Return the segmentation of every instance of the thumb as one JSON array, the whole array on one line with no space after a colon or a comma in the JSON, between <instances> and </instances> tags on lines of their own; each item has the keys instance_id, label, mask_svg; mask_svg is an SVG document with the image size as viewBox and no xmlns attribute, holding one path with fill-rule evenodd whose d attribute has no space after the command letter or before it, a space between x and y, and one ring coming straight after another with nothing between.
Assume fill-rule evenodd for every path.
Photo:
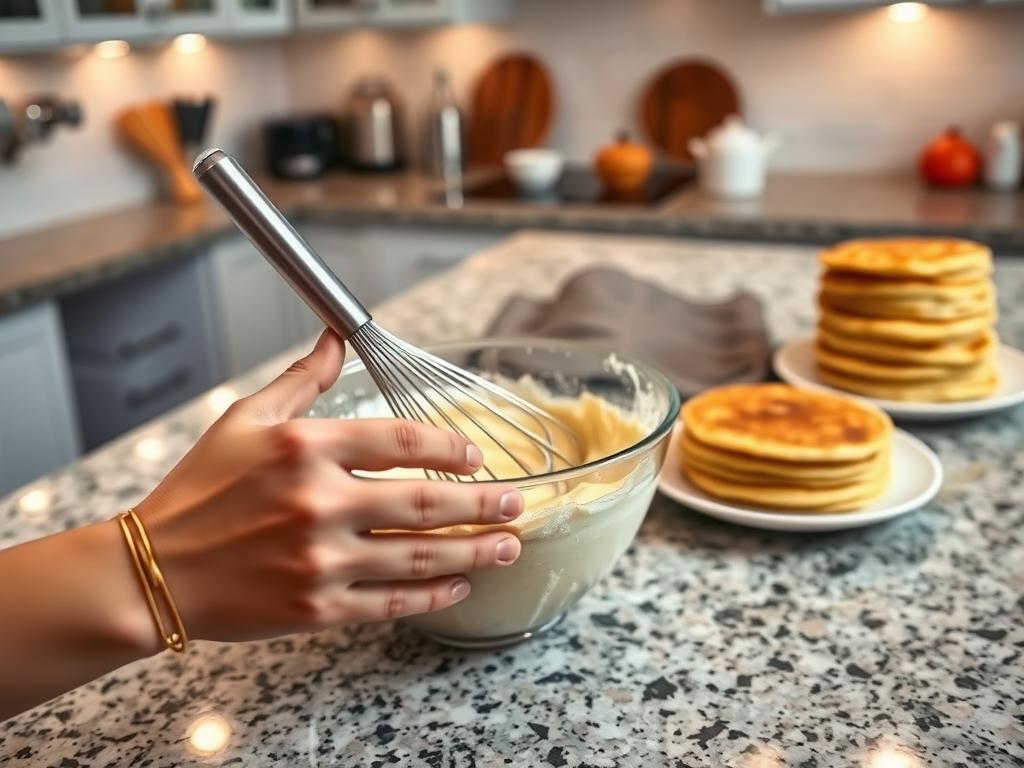
<instances>
[{"instance_id":1,"label":"thumb","mask_svg":"<svg viewBox=\"0 0 1024 768\"><path fill-rule=\"evenodd\" d=\"M285 421L302 413L310 408L318 395L327 390L338 379L345 356L345 345L331 329L325 329L318 339L314 348L309 354L293 363L288 369L265 387L247 398L247 407L254 409L260 420L275 423Z\"/></svg>"}]
</instances>

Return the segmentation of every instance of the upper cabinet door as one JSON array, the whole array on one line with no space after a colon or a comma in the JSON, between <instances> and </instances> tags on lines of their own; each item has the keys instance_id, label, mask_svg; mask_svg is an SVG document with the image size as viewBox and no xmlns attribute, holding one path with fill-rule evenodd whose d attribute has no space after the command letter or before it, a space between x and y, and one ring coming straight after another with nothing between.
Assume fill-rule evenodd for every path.
<instances>
[{"instance_id":1,"label":"upper cabinet door","mask_svg":"<svg viewBox=\"0 0 1024 768\"><path fill-rule=\"evenodd\" d=\"M56 44L60 41L63 31L57 3L64 0L0 0L0 52L45 47Z\"/></svg>"},{"instance_id":2,"label":"upper cabinet door","mask_svg":"<svg viewBox=\"0 0 1024 768\"><path fill-rule=\"evenodd\" d=\"M298 22L301 27L312 30L364 25L369 26L421 26L468 21L487 21L506 17L508 13L508 0L298 0Z\"/></svg>"},{"instance_id":3,"label":"upper cabinet door","mask_svg":"<svg viewBox=\"0 0 1024 768\"><path fill-rule=\"evenodd\" d=\"M152 25L160 32L175 34L186 32L217 33L225 30L230 22L229 0L163 0L164 10L158 11Z\"/></svg>"},{"instance_id":4,"label":"upper cabinet door","mask_svg":"<svg viewBox=\"0 0 1024 768\"><path fill-rule=\"evenodd\" d=\"M63 0L69 5L67 24L69 37L75 40L86 40L91 41L116 38L137 39L146 35L149 20L159 12L160 3L149 0Z\"/></svg>"},{"instance_id":5,"label":"upper cabinet door","mask_svg":"<svg viewBox=\"0 0 1024 768\"><path fill-rule=\"evenodd\" d=\"M833 10L847 10L877 6L884 4L884 0L763 0L764 9L770 13L779 13Z\"/></svg>"},{"instance_id":6,"label":"upper cabinet door","mask_svg":"<svg viewBox=\"0 0 1024 768\"><path fill-rule=\"evenodd\" d=\"M216 32L225 29L228 23L228 13L225 0L65 0L69 5L68 34L71 39L93 41L113 38L140 39L190 32Z\"/></svg>"},{"instance_id":7,"label":"upper cabinet door","mask_svg":"<svg viewBox=\"0 0 1024 768\"><path fill-rule=\"evenodd\" d=\"M383 0L380 18L381 23L400 25L408 24L413 25L420 24L443 23L456 20L456 0Z\"/></svg>"},{"instance_id":8,"label":"upper cabinet door","mask_svg":"<svg viewBox=\"0 0 1024 768\"><path fill-rule=\"evenodd\" d=\"M292 21L291 4L290 0L231 0L228 10L229 16L230 33L273 33L287 31L291 26Z\"/></svg>"},{"instance_id":9,"label":"upper cabinet door","mask_svg":"<svg viewBox=\"0 0 1024 768\"><path fill-rule=\"evenodd\" d=\"M300 26L313 30L372 24L378 21L382 7L382 0L297 0L297 19Z\"/></svg>"}]
</instances>

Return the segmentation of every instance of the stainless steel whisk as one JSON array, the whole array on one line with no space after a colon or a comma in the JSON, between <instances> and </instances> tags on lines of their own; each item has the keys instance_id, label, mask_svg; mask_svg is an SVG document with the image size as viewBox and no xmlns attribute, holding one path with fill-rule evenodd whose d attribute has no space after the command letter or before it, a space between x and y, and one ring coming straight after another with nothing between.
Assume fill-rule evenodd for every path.
<instances>
[{"instance_id":1,"label":"stainless steel whisk","mask_svg":"<svg viewBox=\"0 0 1024 768\"><path fill-rule=\"evenodd\" d=\"M574 466L574 462L558 445L559 441L578 454L578 445L571 429L552 415L501 386L405 342L374 323L368 311L297 232L236 161L221 149L208 149L197 158L192 171L203 187L221 204L236 225L325 324L350 343L357 352L394 415L449 429L479 442L479 436L466 432L470 425L513 461L525 476ZM526 457L495 434L496 423L507 423L537 455ZM428 476L459 480L467 478L449 473L428 472ZM499 479L485 461L483 471L492 479ZM480 418L480 408L492 418Z\"/></svg>"}]
</instances>

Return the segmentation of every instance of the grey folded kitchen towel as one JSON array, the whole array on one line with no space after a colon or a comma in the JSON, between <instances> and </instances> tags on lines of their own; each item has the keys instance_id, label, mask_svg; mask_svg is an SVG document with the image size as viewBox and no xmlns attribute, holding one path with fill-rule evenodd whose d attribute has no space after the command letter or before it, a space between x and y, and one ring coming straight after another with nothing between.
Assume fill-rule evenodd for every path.
<instances>
[{"instance_id":1,"label":"grey folded kitchen towel","mask_svg":"<svg viewBox=\"0 0 1024 768\"><path fill-rule=\"evenodd\" d=\"M657 367L673 380L685 398L710 387L730 383L762 381L768 377L771 347L760 304L755 297L743 291L721 302L705 303L690 301L614 269L596 268L576 274L567 281L554 299L545 302L517 296L509 300L488 329L489 336L529 336L598 341L612 350L618 350Z\"/></svg>"}]
</instances>

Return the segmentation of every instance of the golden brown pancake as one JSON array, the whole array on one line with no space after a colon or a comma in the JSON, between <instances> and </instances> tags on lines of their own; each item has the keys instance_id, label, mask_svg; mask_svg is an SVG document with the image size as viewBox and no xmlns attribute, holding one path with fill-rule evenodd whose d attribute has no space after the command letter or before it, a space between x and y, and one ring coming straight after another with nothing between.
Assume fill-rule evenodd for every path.
<instances>
[{"instance_id":1,"label":"golden brown pancake","mask_svg":"<svg viewBox=\"0 0 1024 768\"><path fill-rule=\"evenodd\" d=\"M730 483L751 486L770 486L781 485L804 488L832 487L867 482L877 473L879 465L888 461L888 451L882 451L866 460L851 462L817 463L811 462L773 462L769 460L760 460L772 466L762 471L751 471L740 464L729 461L723 456L742 456L731 452L723 452L709 460L698 452L694 452L692 438L688 445L684 437L680 444L680 462L684 469L688 467L714 478Z\"/></svg>"},{"instance_id":2,"label":"golden brown pancake","mask_svg":"<svg viewBox=\"0 0 1024 768\"><path fill-rule=\"evenodd\" d=\"M878 452L891 439L892 423L888 416L873 406L837 395L798 389L784 384L749 384L723 387L707 391L688 401L683 409L682 417L687 430L691 430L695 438L706 445L759 457L798 461L836 461L865 459Z\"/></svg>"},{"instance_id":3,"label":"golden brown pancake","mask_svg":"<svg viewBox=\"0 0 1024 768\"><path fill-rule=\"evenodd\" d=\"M845 335L886 340L908 344L935 344L952 342L977 336L990 328L995 320L995 308L971 317L945 321L934 321L910 319L876 318L863 317L822 307L819 324L832 331Z\"/></svg>"},{"instance_id":4,"label":"golden brown pancake","mask_svg":"<svg viewBox=\"0 0 1024 768\"><path fill-rule=\"evenodd\" d=\"M713 496L731 501L763 507L778 508L796 512L836 512L853 510L861 507L881 495L887 487L890 479L890 466L887 462L880 465L873 475L865 482L827 487L802 487L783 485L751 485L739 484L713 477L689 466L684 470L689 480L701 490Z\"/></svg>"},{"instance_id":5,"label":"golden brown pancake","mask_svg":"<svg viewBox=\"0 0 1024 768\"><path fill-rule=\"evenodd\" d=\"M992 282L987 275L981 274L964 279L950 277L930 279L885 278L855 273L844 273L828 270L822 275L821 282L822 292L832 296L846 296L856 298L885 299L925 299L939 301L957 301L969 298L994 295Z\"/></svg>"},{"instance_id":6,"label":"golden brown pancake","mask_svg":"<svg viewBox=\"0 0 1024 768\"><path fill-rule=\"evenodd\" d=\"M815 351L817 363L834 371L862 378L876 380L881 383L898 384L905 382L911 383L948 380L952 378L969 376L981 367L988 367L989 363L984 360L973 365L963 366L925 365L895 362L878 362L844 354L830 349L826 343L819 339Z\"/></svg>"},{"instance_id":7,"label":"golden brown pancake","mask_svg":"<svg viewBox=\"0 0 1024 768\"><path fill-rule=\"evenodd\" d=\"M831 349L869 361L884 362L903 362L915 365L936 365L959 366L974 365L994 356L998 343L998 337L994 330L988 329L975 336L952 342L926 345L914 345L846 335L834 332L823 326L817 328L817 340Z\"/></svg>"},{"instance_id":8,"label":"golden brown pancake","mask_svg":"<svg viewBox=\"0 0 1024 768\"><path fill-rule=\"evenodd\" d=\"M935 402L973 399L989 395L999 387L996 357L999 342L992 327L997 315L995 288L991 280L992 257L988 247L965 240L903 238L850 241L822 251L821 258L827 269L822 276L816 357L821 381L857 394L894 400Z\"/></svg>"},{"instance_id":9,"label":"golden brown pancake","mask_svg":"<svg viewBox=\"0 0 1024 768\"><path fill-rule=\"evenodd\" d=\"M966 240L947 238L908 238L850 240L821 251L821 261L827 268L842 271L887 276L924 277L961 276L979 271L991 271L992 258L990 249L982 244Z\"/></svg>"},{"instance_id":10,"label":"golden brown pancake","mask_svg":"<svg viewBox=\"0 0 1024 768\"><path fill-rule=\"evenodd\" d=\"M778 460L759 457L709 446L696 439L689 430L684 430L679 444L680 458L683 463L690 463L712 475L757 478L770 477L777 481L800 483L810 482L819 484L832 485L854 482L868 474L875 463L880 460L881 452L861 460L821 462Z\"/></svg>"},{"instance_id":11,"label":"golden brown pancake","mask_svg":"<svg viewBox=\"0 0 1024 768\"><path fill-rule=\"evenodd\" d=\"M922 298L876 299L843 295L834 295L823 289L819 296L819 304L825 308L860 316L884 318L930 320L952 320L965 318L989 312L992 305L991 293L954 300L937 300Z\"/></svg>"},{"instance_id":12,"label":"golden brown pancake","mask_svg":"<svg viewBox=\"0 0 1024 768\"><path fill-rule=\"evenodd\" d=\"M991 362L970 370L972 375L931 382L907 382L891 383L854 376L818 365L817 378L825 384L865 396L897 401L940 402L967 401L987 397L999 389L999 374Z\"/></svg>"}]
</instances>

